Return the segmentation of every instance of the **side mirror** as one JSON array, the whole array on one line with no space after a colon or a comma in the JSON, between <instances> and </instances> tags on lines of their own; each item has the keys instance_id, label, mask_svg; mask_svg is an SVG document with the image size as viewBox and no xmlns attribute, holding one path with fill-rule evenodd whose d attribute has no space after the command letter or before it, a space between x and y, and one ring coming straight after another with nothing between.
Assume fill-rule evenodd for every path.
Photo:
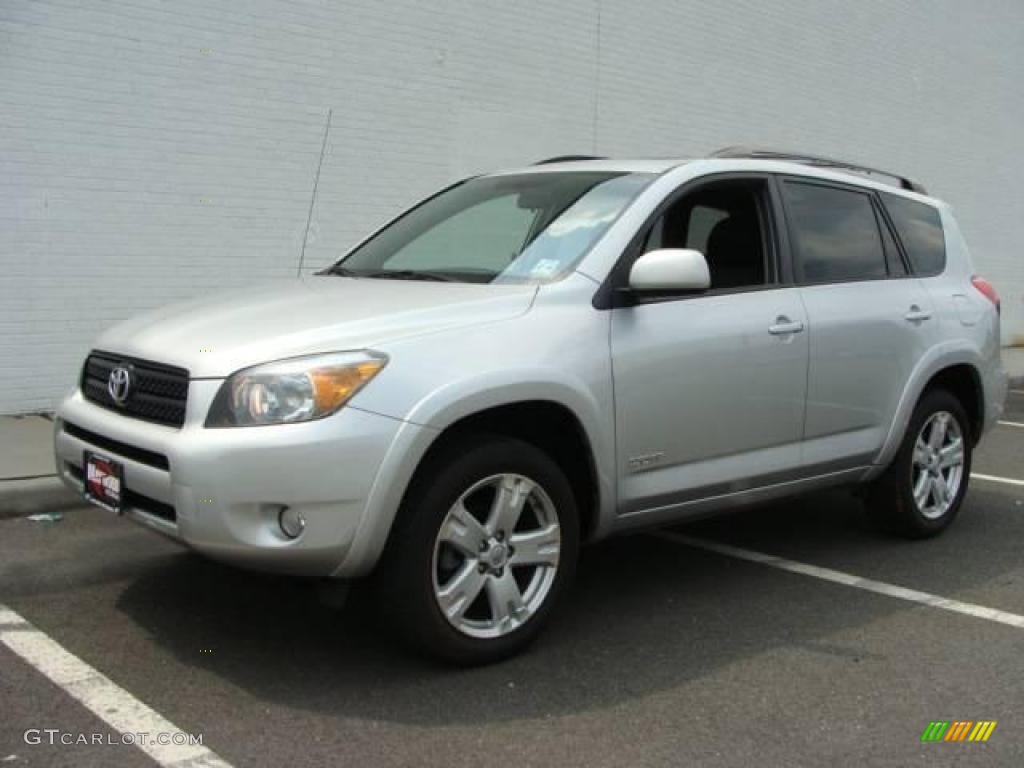
<instances>
[{"instance_id":1,"label":"side mirror","mask_svg":"<svg viewBox=\"0 0 1024 768\"><path fill-rule=\"evenodd\" d=\"M633 263L629 276L629 288L637 292L660 291L704 291L710 287L710 275L706 259L700 251L689 249L659 249L643 254Z\"/></svg>"}]
</instances>

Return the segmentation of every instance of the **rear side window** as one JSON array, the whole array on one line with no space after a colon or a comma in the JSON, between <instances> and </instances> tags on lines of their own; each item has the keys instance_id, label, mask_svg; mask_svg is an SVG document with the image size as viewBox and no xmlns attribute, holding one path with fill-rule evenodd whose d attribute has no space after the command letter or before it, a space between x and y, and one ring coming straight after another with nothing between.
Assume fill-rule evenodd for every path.
<instances>
[{"instance_id":1,"label":"rear side window","mask_svg":"<svg viewBox=\"0 0 1024 768\"><path fill-rule=\"evenodd\" d=\"M938 210L932 206L896 195L882 193L883 202L895 226L898 235L903 244L914 272L920 275L937 275L945 269L945 247L944 234Z\"/></svg>"},{"instance_id":2,"label":"rear side window","mask_svg":"<svg viewBox=\"0 0 1024 768\"><path fill-rule=\"evenodd\" d=\"M787 210L796 247L799 268L804 282L832 282L852 280L882 279L887 276L885 255L877 221L870 197L866 193L815 184L787 181L783 184Z\"/></svg>"}]
</instances>

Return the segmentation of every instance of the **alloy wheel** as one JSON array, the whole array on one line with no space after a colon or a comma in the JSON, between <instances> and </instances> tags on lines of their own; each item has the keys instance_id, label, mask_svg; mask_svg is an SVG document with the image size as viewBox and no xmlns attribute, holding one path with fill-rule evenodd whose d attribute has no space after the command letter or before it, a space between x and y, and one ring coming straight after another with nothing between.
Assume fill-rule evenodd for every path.
<instances>
[{"instance_id":1,"label":"alloy wheel","mask_svg":"<svg viewBox=\"0 0 1024 768\"><path fill-rule=\"evenodd\" d=\"M915 441L911 466L911 489L917 509L925 518L934 520L945 515L956 499L963 481L965 457L963 432L956 418L948 411L937 411L924 423Z\"/></svg>"},{"instance_id":2,"label":"alloy wheel","mask_svg":"<svg viewBox=\"0 0 1024 768\"><path fill-rule=\"evenodd\" d=\"M557 511L549 496L540 485L523 475L508 473L490 476L474 484L459 497L446 514L435 541L432 563L433 590L437 605L451 625L468 636L487 639L507 635L525 623L542 606L554 583L559 563L561 532Z\"/></svg>"}]
</instances>

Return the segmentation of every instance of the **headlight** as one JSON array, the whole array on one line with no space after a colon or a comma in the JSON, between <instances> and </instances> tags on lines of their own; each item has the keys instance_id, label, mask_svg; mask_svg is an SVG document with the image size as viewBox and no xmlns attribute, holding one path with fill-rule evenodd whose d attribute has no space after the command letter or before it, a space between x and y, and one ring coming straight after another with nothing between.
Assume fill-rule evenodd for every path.
<instances>
[{"instance_id":1,"label":"headlight","mask_svg":"<svg viewBox=\"0 0 1024 768\"><path fill-rule=\"evenodd\" d=\"M367 351L328 354L295 358L264 364L239 371L227 378L215 397L206 421L206 427L252 426L308 421L323 418L338 410L386 365L387 357L379 353Z\"/></svg>"}]
</instances>

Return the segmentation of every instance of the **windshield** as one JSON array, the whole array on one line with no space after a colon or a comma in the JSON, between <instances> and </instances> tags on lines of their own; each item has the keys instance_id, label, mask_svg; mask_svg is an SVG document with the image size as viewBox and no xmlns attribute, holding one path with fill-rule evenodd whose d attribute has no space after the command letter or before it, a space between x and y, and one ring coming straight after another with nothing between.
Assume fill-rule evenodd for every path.
<instances>
[{"instance_id":1,"label":"windshield","mask_svg":"<svg viewBox=\"0 0 1024 768\"><path fill-rule=\"evenodd\" d=\"M490 283L534 283L554 281L569 272L654 176L650 174L595 172L549 172L473 178L444 191L401 216L324 273L359 277L436 280Z\"/></svg>"}]
</instances>

